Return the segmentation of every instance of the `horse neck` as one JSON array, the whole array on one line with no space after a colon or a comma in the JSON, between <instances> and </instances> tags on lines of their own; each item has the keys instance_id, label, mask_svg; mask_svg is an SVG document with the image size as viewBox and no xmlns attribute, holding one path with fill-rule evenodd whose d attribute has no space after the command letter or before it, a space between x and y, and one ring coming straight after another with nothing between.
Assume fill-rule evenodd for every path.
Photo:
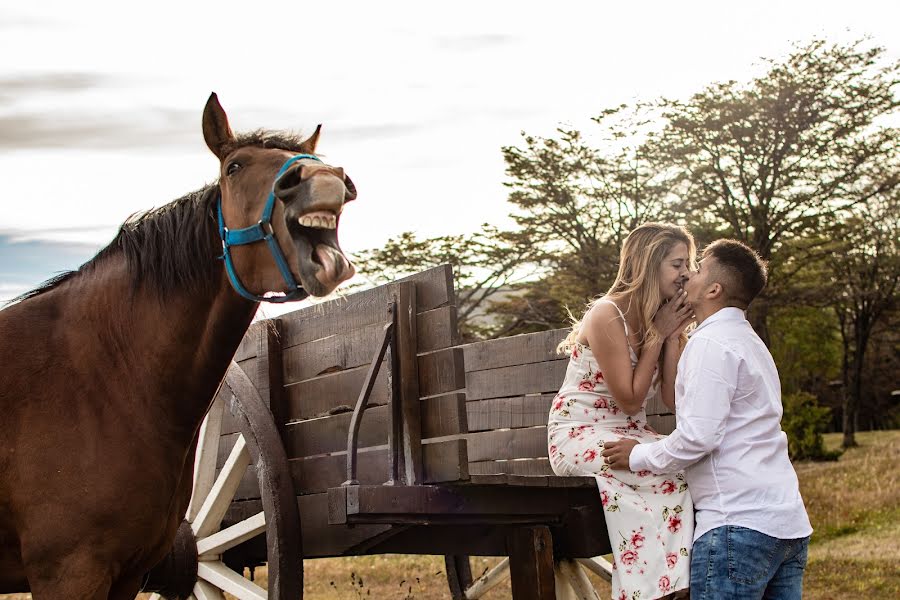
<instances>
[{"instance_id":1,"label":"horse neck","mask_svg":"<svg viewBox=\"0 0 900 600\"><path fill-rule=\"evenodd\" d=\"M177 290L163 298L153 291L141 287L133 291L124 264L113 264L111 275L96 282L98 290L91 303L91 319L104 324L94 329L99 344L118 353L110 367L118 370L131 382L130 387L135 392L131 401L147 403L146 409L164 414L171 425L193 431L200 422L242 339L254 316L257 305L238 296L231 288L223 268L216 269L210 281L196 289ZM120 300L130 297L130 303Z\"/></svg>"}]
</instances>

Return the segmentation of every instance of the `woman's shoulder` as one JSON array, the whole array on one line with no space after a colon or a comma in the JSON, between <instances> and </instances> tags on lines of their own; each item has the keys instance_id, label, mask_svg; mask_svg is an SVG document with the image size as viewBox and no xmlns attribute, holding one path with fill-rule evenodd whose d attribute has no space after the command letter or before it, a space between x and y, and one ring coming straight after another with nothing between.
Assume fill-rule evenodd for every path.
<instances>
[{"instance_id":1,"label":"woman's shoulder","mask_svg":"<svg viewBox=\"0 0 900 600\"><path fill-rule=\"evenodd\" d=\"M615 322L619 321L618 326L622 328L621 319L621 309L613 298L604 297L594 302L585 317L585 322L592 327L608 327Z\"/></svg>"}]
</instances>

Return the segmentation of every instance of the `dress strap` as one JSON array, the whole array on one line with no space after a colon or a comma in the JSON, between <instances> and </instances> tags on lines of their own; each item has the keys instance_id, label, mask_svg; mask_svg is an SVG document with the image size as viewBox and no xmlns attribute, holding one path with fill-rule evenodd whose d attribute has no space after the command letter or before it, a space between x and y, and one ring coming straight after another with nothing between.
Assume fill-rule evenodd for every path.
<instances>
[{"instance_id":1,"label":"dress strap","mask_svg":"<svg viewBox=\"0 0 900 600\"><path fill-rule=\"evenodd\" d=\"M629 334L627 321L625 318L623 313L616 303L611 300L605 298L601 298L598 302L602 302L610 304L614 306L618 312L623 323L625 329L626 339Z\"/></svg>"}]
</instances>

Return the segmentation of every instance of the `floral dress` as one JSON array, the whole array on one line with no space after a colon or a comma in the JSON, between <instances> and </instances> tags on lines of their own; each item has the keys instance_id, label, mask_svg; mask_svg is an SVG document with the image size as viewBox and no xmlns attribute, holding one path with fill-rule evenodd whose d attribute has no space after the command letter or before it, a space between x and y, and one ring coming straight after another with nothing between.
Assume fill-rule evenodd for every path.
<instances>
[{"instance_id":1,"label":"floral dress","mask_svg":"<svg viewBox=\"0 0 900 600\"><path fill-rule=\"evenodd\" d=\"M594 476L597 480L613 553L612 599L617 600L651 600L689 587L689 555L694 527L693 507L683 473L656 476L648 471L633 472L609 469L601 454L606 441L632 437L642 443L654 442L665 437L653 432L648 426L644 406L635 416L627 416L617 405L605 383L603 374L589 347L577 343L573 348L564 381L551 406L548 427L549 458L553 471L560 476ZM658 393L659 379L656 375L644 403ZM629 347L633 367L638 362L634 351Z\"/></svg>"}]
</instances>

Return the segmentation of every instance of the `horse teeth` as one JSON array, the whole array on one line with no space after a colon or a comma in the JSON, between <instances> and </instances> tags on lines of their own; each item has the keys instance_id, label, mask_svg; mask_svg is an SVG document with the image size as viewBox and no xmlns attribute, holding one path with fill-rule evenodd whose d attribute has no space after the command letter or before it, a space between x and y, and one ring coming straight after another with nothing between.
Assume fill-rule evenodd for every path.
<instances>
[{"instance_id":1,"label":"horse teeth","mask_svg":"<svg viewBox=\"0 0 900 600\"><path fill-rule=\"evenodd\" d=\"M335 229L337 220L335 216L315 216L303 215L298 218L298 223L303 226L312 228L325 229Z\"/></svg>"}]
</instances>

